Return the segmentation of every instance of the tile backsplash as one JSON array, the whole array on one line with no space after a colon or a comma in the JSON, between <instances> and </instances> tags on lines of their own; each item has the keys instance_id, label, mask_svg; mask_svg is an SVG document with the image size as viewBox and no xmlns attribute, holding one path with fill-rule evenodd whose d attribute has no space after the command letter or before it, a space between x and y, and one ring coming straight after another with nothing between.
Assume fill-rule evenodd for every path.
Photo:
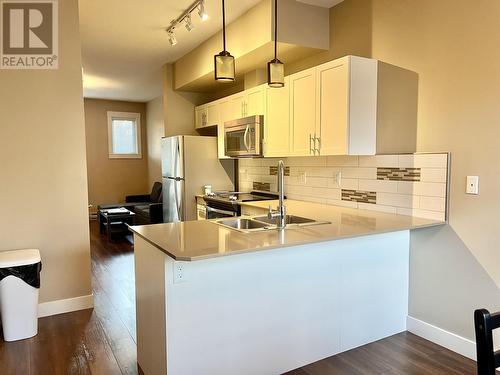
<instances>
[{"instance_id":1,"label":"tile backsplash","mask_svg":"<svg viewBox=\"0 0 500 375\"><path fill-rule=\"evenodd\" d=\"M383 155L369 156L337 156L295 157L283 158L286 166L285 191L287 198L291 199L401 214L440 220L446 220L447 197L448 153ZM240 190L247 191L260 187L265 190L277 191L276 167L279 159L266 159L239 159L239 176Z\"/></svg>"}]
</instances>

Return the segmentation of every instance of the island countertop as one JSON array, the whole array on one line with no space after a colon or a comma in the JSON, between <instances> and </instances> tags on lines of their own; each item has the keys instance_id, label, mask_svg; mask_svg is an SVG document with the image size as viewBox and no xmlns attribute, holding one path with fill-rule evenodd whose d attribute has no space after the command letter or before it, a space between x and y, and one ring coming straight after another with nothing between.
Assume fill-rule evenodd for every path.
<instances>
[{"instance_id":1,"label":"island countertop","mask_svg":"<svg viewBox=\"0 0 500 375\"><path fill-rule=\"evenodd\" d=\"M408 230L446 224L444 222L414 217L363 210L306 202L286 200L287 213L319 220L327 220L330 224L314 225L301 227L290 227L282 231L274 230L247 233L241 232L218 225L212 220L193 221L136 226L129 227L132 231L174 259L180 261L191 261L258 251L308 244L404 230ZM271 204L275 206L277 201L252 202L252 206L263 208Z\"/></svg>"}]
</instances>

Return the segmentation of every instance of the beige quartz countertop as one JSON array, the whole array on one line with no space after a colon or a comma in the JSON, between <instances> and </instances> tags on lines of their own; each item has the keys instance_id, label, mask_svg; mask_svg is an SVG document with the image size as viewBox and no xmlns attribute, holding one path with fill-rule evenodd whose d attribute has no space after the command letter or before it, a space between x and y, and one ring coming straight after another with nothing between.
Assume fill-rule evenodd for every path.
<instances>
[{"instance_id":1,"label":"beige quartz countertop","mask_svg":"<svg viewBox=\"0 0 500 375\"><path fill-rule=\"evenodd\" d=\"M299 201L285 200L288 213L318 220L328 221L332 224L315 225L303 227L289 227L283 231L273 230L245 233L230 229L219 225L210 220L194 221L136 226L130 227L133 232L176 260L183 261L190 261L293 246L391 232L441 225L445 222L407 216L383 213ZM267 208L269 204L276 205L277 201L244 203L256 207Z\"/></svg>"}]
</instances>

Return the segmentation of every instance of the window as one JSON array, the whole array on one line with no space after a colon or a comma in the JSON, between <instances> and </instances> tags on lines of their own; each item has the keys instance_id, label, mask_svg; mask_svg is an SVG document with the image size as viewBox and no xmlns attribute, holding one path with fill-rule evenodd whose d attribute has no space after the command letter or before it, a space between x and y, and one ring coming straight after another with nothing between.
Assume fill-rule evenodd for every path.
<instances>
[{"instance_id":1,"label":"window","mask_svg":"<svg viewBox=\"0 0 500 375\"><path fill-rule=\"evenodd\" d=\"M108 138L109 158L142 158L141 145L141 136L140 115L139 113L117 112L107 112L108 120Z\"/></svg>"}]
</instances>

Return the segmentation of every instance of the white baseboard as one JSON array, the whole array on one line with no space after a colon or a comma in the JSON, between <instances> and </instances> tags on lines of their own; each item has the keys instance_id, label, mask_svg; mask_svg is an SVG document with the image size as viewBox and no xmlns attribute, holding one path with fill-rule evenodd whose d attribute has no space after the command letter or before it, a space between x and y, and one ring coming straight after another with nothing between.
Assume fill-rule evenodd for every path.
<instances>
[{"instance_id":1,"label":"white baseboard","mask_svg":"<svg viewBox=\"0 0 500 375\"><path fill-rule=\"evenodd\" d=\"M455 334L410 316L407 316L407 330L412 333L428 340L466 357L476 361L476 345L474 341L468 339Z\"/></svg>"},{"instance_id":2,"label":"white baseboard","mask_svg":"<svg viewBox=\"0 0 500 375\"><path fill-rule=\"evenodd\" d=\"M81 296L73 298L58 300L38 304L38 317L43 317L65 313L86 309L93 308L94 305L93 300L93 294L89 295Z\"/></svg>"}]
</instances>

